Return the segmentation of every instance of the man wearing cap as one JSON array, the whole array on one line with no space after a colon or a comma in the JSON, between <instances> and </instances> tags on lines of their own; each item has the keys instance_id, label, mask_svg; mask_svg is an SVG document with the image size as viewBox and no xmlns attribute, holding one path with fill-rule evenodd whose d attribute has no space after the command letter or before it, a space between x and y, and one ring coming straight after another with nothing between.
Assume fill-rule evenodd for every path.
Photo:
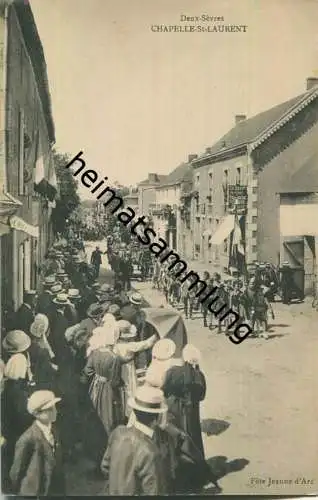
<instances>
[{"instance_id":1,"label":"man wearing cap","mask_svg":"<svg viewBox=\"0 0 318 500\"><path fill-rule=\"evenodd\" d=\"M118 426L110 436L108 446L102 461L101 470L106 479L107 494L111 496L120 495L162 495L171 493L165 462L155 439L155 429L160 415L166 411L162 390L145 385L136 390L135 397L131 399L129 403L136 417L126 426Z\"/></svg>"},{"instance_id":2,"label":"man wearing cap","mask_svg":"<svg viewBox=\"0 0 318 500\"><path fill-rule=\"evenodd\" d=\"M28 334L30 330L30 327L34 320L34 315L35 317L34 311L37 298L36 290L27 290L24 292L23 303L20 307L16 313L15 320L15 329L21 330Z\"/></svg>"},{"instance_id":3,"label":"man wearing cap","mask_svg":"<svg viewBox=\"0 0 318 500\"><path fill-rule=\"evenodd\" d=\"M68 321L65 316L65 309L70 303L67 294L61 292L53 300L56 309L54 317L52 319L52 328L50 338L50 342L55 355L56 362L59 368L57 373L58 381L58 385L63 398L63 412L61 412L61 436L65 451L70 457L74 453L77 436L76 433L77 432L75 419L78 413L78 386L75 368L75 361L72 350L65 337L65 333L69 325Z\"/></svg>"},{"instance_id":4,"label":"man wearing cap","mask_svg":"<svg viewBox=\"0 0 318 500\"><path fill-rule=\"evenodd\" d=\"M79 322L79 317L78 308L81 300L81 296L79 290L74 288L70 288L67 293L70 304L65 308L65 316L68 321L69 325L69 326L73 326Z\"/></svg>"},{"instance_id":5,"label":"man wearing cap","mask_svg":"<svg viewBox=\"0 0 318 500\"><path fill-rule=\"evenodd\" d=\"M27 407L28 411L35 419L34 423L24 432L17 442L13 464L10 471L10 476L13 488L15 494L22 496L30 496L65 495L65 477L60 444L52 428L57 416L56 405L60 400L53 392L46 390L36 391L29 398Z\"/></svg>"},{"instance_id":6,"label":"man wearing cap","mask_svg":"<svg viewBox=\"0 0 318 500\"><path fill-rule=\"evenodd\" d=\"M44 291L39 295L37 303L36 312L39 313L44 314L48 316L52 313L52 299L54 298L53 294L51 290L57 283L56 279L54 275L50 276L46 276L43 283Z\"/></svg>"}]
</instances>

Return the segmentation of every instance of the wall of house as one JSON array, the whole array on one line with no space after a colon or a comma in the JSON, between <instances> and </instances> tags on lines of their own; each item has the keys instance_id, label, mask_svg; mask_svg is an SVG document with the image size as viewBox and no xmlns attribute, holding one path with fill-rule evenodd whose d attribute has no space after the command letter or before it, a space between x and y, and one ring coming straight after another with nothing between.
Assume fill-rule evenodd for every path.
<instances>
[{"instance_id":1,"label":"wall of house","mask_svg":"<svg viewBox=\"0 0 318 500\"><path fill-rule=\"evenodd\" d=\"M163 205L167 204L172 206L175 205L179 206L180 204L180 185L175 185L173 186L169 186L160 188L156 188L156 204L163 204Z\"/></svg>"},{"instance_id":2,"label":"wall of house","mask_svg":"<svg viewBox=\"0 0 318 500\"><path fill-rule=\"evenodd\" d=\"M285 180L288 181L289 177L302 167L307 160L318 150L318 122L313 127L266 165L258 177L258 199L257 232L258 258L261 261L267 261L275 264L279 264L280 252L280 243L279 210L280 200L279 191L284 189L285 184ZM315 104L318 113L318 99ZM312 191L309 184L308 192Z\"/></svg>"},{"instance_id":3,"label":"wall of house","mask_svg":"<svg viewBox=\"0 0 318 500\"><path fill-rule=\"evenodd\" d=\"M6 265L6 276L11 277L8 281L7 298L13 297L16 307L20 306L24 287L35 286L34 280L35 276L31 270L32 263L41 261L46 250L48 233L48 211L40 199L35 203L33 192L33 186L35 170L35 163L28 161L27 151L23 152L23 134L26 133L33 142L35 135L39 130L41 147L44 158L46 173L49 167L49 159L48 154L50 147L46 124L40 99L37 90L36 82L32 66L26 50L14 8L10 8L8 18L8 39L6 121L6 169L8 184L8 192L21 201L23 205L16 214L28 223L33 225L37 222L40 227L40 236L37 240L21 231L12 230L7 240L5 253L8 258ZM25 169L31 172L31 180L23 186L23 177Z\"/></svg>"},{"instance_id":4,"label":"wall of house","mask_svg":"<svg viewBox=\"0 0 318 500\"><path fill-rule=\"evenodd\" d=\"M146 185L148 186L138 186L138 212L141 216L143 215L147 216L149 213L149 209L150 205L155 203L156 201L156 190L154 185L152 186Z\"/></svg>"},{"instance_id":5,"label":"wall of house","mask_svg":"<svg viewBox=\"0 0 318 500\"><path fill-rule=\"evenodd\" d=\"M236 184L238 173L237 169L240 169L240 184L247 185L248 181L248 155L243 155L203 166L194 170L194 189L198 189L199 195L197 200L193 199L192 203L193 219L193 253L197 255L200 260L206 263L212 263L215 267L226 268L228 265L228 260L229 242L227 241L220 245L211 245L209 235L204 236L205 231L209 231L213 235L225 214L223 185L225 180L224 171L228 171L227 179L229 184ZM211 199L207 198L211 195Z\"/></svg>"}]
</instances>

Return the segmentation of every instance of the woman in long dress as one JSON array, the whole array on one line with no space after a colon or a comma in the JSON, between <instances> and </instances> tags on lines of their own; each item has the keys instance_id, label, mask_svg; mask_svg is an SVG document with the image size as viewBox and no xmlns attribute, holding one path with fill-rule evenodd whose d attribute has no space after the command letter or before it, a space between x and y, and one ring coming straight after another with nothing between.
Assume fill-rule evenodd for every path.
<instances>
[{"instance_id":1,"label":"woman in long dress","mask_svg":"<svg viewBox=\"0 0 318 500\"><path fill-rule=\"evenodd\" d=\"M162 389L166 398L168 406L168 422L182 431L192 439L185 440L182 451L184 457L189 457L189 464L184 464L180 474L181 484L182 489L201 487L209 478L209 470L205 459L200 420L200 402L205 399L206 389L206 381L204 375L199 368L200 352L194 346L187 344L183 350L182 354L184 366L174 366L168 369Z\"/></svg>"},{"instance_id":2,"label":"woman in long dress","mask_svg":"<svg viewBox=\"0 0 318 500\"><path fill-rule=\"evenodd\" d=\"M122 391L123 405L126 419L128 419L131 413L131 409L127 403L128 399L134 396L137 386L137 379L135 363L135 355L140 352L150 349L155 343L157 339L157 335L155 334L143 341L136 341L138 334L136 327L126 320L119 320L116 325L119 333L119 337L113 351L119 356L122 361L122 369L121 373L123 384Z\"/></svg>"}]
</instances>

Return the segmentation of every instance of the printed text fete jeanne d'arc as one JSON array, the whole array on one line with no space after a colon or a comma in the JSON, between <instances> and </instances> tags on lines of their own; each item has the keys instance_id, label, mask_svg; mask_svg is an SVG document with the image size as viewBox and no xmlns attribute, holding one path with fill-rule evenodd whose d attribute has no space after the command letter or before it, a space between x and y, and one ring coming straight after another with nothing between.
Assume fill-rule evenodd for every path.
<instances>
[{"instance_id":1,"label":"printed text fete jeanne d'arc","mask_svg":"<svg viewBox=\"0 0 318 500\"><path fill-rule=\"evenodd\" d=\"M203 26L204 25L186 24L181 25L151 25L151 31L156 32L168 32L166 33L173 32L188 33L192 32L213 33L246 33L248 26L246 25L231 25L217 24L213 25L211 24Z\"/></svg>"}]
</instances>

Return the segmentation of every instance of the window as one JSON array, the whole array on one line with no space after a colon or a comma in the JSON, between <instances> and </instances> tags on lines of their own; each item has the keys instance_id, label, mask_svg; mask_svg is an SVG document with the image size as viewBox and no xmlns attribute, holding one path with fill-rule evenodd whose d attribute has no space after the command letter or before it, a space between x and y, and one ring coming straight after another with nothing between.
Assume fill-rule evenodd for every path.
<instances>
[{"instance_id":1,"label":"window","mask_svg":"<svg viewBox=\"0 0 318 500\"><path fill-rule=\"evenodd\" d=\"M236 184L239 185L241 184L241 168L237 168L236 171Z\"/></svg>"},{"instance_id":2,"label":"window","mask_svg":"<svg viewBox=\"0 0 318 500\"><path fill-rule=\"evenodd\" d=\"M227 186L228 182L228 169L224 169L223 176L224 174L224 182Z\"/></svg>"},{"instance_id":3,"label":"window","mask_svg":"<svg viewBox=\"0 0 318 500\"><path fill-rule=\"evenodd\" d=\"M198 174L197 173L195 183L197 189L199 187L200 181L200 174Z\"/></svg>"},{"instance_id":4,"label":"window","mask_svg":"<svg viewBox=\"0 0 318 500\"><path fill-rule=\"evenodd\" d=\"M209 172L208 177L208 192L209 202L213 201L212 200L212 196L213 180L213 176L212 172Z\"/></svg>"},{"instance_id":5,"label":"window","mask_svg":"<svg viewBox=\"0 0 318 500\"><path fill-rule=\"evenodd\" d=\"M21 195L25 194L24 177L24 115L23 110L20 110L19 115L19 139L18 156L19 154L18 161L18 194Z\"/></svg>"}]
</instances>

